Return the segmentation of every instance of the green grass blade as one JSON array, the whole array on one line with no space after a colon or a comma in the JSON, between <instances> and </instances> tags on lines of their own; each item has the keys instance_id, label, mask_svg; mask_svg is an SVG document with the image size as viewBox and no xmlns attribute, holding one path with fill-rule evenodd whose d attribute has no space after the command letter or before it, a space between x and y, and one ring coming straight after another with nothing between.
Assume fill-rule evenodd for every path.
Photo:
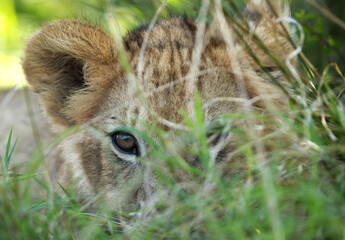
<instances>
[{"instance_id":1,"label":"green grass blade","mask_svg":"<svg viewBox=\"0 0 345 240\"><path fill-rule=\"evenodd\" d=\"M9 162L10 158L9 160L8 157L10 151L10 147L11 143L12 135L13 128L11 128L7 142L5 156L5 163L6 169L7 169Z\"/></svg>"},{"instance_id":2,"label":"green grass blade","mask_svg":"<svg viewBox=\"0 0 345 240\"><path fill-rule=\"evenodd\" d=\"M8 174L5 176L12 177L16 177L24 175L22 174ZM0 173L0 176L4 176L4 174Z\"/></svg>"},{"instance_id":3,"label":"green grass blade","mask_svg":"<svg viewBox=\"0 0 345 240\"><path fill-rule=\"evenodd\" d=\"M80 208L80 206L73 198L67 190L58 182L59 185L63 191L69 199L73 206L77 208Z\"/></svg>"},{"instance_id":4,"label":"green grass blade","mask_svg":"<svg viewBox=\"0 0 345 240\"><path fill-rule=\"evenodd\" d=\"M5 163L6 169L8 169L10 161L12 157L12 155L16 146L18 139L19 138L17 138L12 148L10 153L9 154L5 159Z\"/></svg>"},{"instance_id":5,"label":"green grass blade","mask_svg":"<svg viewBox=\"0 0 345 240\"><path fill-rule=\"evenodd\" d=\"M42 188L48 192L49 192L49 188L46 186L48 185L46 185L41 181L35 177L34 178L34 179Z\"/></svg>"},{"instance_id":6,"label":"green grass blade","mask_svg":"<svg viewBox=\"0 0 345 240\"><path fill-rule=\"evenodd\" d=\"M41 173L36 173L29 175L21 177L12 178L9 182L9 183L20 181L27 180L36 176L42 173L40 172Z\"/></svg>"},{"instance_id":7,"label":"green grass blade","mask_svg":"<svg viewBox=\"0 0 345 240\"><path fill-rule=\"evenodd\" d=\"M24 162L19 162L21 163L16 164L9 169L8 170L8 171L12 171L20 166L24 164ZM1 161L1 157L0 159Z\"/></svg>"}]
</instances>

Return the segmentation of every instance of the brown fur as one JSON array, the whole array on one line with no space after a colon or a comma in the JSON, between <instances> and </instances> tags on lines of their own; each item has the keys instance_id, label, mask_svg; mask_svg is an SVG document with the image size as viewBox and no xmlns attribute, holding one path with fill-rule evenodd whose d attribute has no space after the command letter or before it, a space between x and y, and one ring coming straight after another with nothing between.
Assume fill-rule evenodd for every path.
<instances>
[{"instance_id":1,"label":"brown fur","mask_svg":"<svg viewBox=\"0 0 345 240\"><path fill-rule=\"evenodd\" d=\"M65 140L61 147L61 158L65 160L57 163L60 169L56 176L64 185L72 178L77 178L79 193L90 197L100 194L105 196L113 209L131 209L140 207L141 202L148 199L155 184L155 178L147 167L136 162L135 157L126 155L113 148L109 135L116 129L123 126L133 126L145 132L149 128L145 122L160 126L169 131L184 124L180 109L185 109L188 115L193 118L189 106L193 103L195 96L190 88L192 79L196 77L196 86L202 97L206 122L216 119L226 113L245 111L241 102L221 100L229 97L238 99L259 97L257 107L264 108L264 102L283 110L287 104L287 99L279 88L269 78L250 56L244 45L231 28L227 29L233 38L225 41L222 32L226 26L220 26L217 21L206 27L199 67L199 75L191 71L194 44L198 27L197 22L184 18L173 18L156 23L149 36L141 63L139 56L148 29L142 28L129 33L123 38L125 52L136 77L138 86L131 79L131 75L126 75L119 61L118 54L119 49L111 38L102 30L90 24L76 21L60 21L48 23L30 37L26 45L23 64L23 68L29 84L38 95L52 124L52 129L58 133L74 125L81 125L86 128ZM292 49L283 32L281 26L275 23L276 16L263 1L255 0L253 4L248 5L245 14L254 27L250 30L257 34L272 53L285 61ZM270 56L260 49L249 36L243 36L264 66L270 69L278 69ZM144 157L150 147L137 136ZM217 161L221 161L232 148L228 146L219 156ZM276 3L275 10L279 16L288 14ZM279 69L274 74L277 80L285 81ZM137 69L140 63L143 67L142 75L138 76ZM198 160L186 156L186 161L192 163Z\"/></svg>"}]
</instances>

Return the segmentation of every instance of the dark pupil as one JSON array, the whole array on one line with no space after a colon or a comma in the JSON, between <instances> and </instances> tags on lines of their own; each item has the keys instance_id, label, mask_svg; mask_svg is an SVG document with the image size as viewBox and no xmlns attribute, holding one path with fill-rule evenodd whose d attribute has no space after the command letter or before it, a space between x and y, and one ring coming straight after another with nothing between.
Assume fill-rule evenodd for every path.
<instances>
[{"instance_id":1,"label":"dark pupil","mask_svg":"<svg viewBox=\"0 0 345 240\"><path fill-rule=\"evenodd\" d=\"M133 154L137 155L138 154L137 149L137 143L135 138L133 135L123 132L120 132L116 133L112 136L113 140L113 144L120 150L124 152L129 154Z\"/></svg>"},{"instance_id":2,"label":"dark pupil","mask_svg":"<svg viewBox=\"0 0 345 240\"><path fill-rule=\"evenodd\" d=\"M125 134L120 133L116 135L116 141L119 146L120 147L124 149L130 149L134 147L135 141L133 136L126 134Z\"/></svg>"}]
</instances>

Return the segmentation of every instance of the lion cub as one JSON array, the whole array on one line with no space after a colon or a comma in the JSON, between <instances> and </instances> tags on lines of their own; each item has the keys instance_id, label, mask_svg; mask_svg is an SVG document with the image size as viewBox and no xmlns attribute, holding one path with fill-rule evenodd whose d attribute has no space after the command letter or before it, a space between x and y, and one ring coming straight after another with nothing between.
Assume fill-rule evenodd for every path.
<instances>
[{"instance_id":1,"label":"lion cub","mask_svg":"<svg viewBox=\"0 0 345 240\"><path fill-rule=\"evenodd\" d=\"M103 30L90 24L77 21L58 21L46 24L28 39L24 54L23 67L28 83L37 94L49 119L54 132L59 133L74 126L82 126L82 130L63 140L60 153L55 159L53 175L64 185L75 179L79 194L90 197L102 195L113 209L136 209L149 200L154 191L157 180L150 167L152 145L145 141L142 133L150 135L152 140L158 142L158 137L151 134L153 126L161 128L168 132L170 141L184 145L188 149L188 140L180 137L176 133L186 130L182 111L191 119L195 119L194 101L199 93L201 97L205 123L210 123L220 118L223 114L248 111L248 101L251 109L263 110L268 105L280 109L286 107L288 101L283 92L271 79L267 71L282 85L286 82L276 63L254 40L254 34L259 38L271 53L284 61L293 50L282 28L283 24L277 23L276 18L289 15L286 8L277 3L268 6L265 1L256 0L249 3L244 12L246 20L238 18L239 25L248 29L247 35L244 31L241 37L237 34L240 28L234 24L226 23L215 13L213 23L206 26L201 39L197 39L197 33L201 28L197 22L183 17L164 20L155 24L150 32L147 27L142 27L127 34L123 39L123 48ZM231 141L236 141L228 134L211 134L208 141L211 149L217 147L216 153L212 155L215 163L226 163L228 154L232 148ZM189 164L200 168L200 160L185 151L180 155ZM119 57L123 51L128 63ZM255 61L251 56L250 50L258 57ZM221 139L230 144L216 144ZM164 162L161 158L161 163L164 171ZM183 182L184 176L177 176Z\"/></svg>"}]
</instances>

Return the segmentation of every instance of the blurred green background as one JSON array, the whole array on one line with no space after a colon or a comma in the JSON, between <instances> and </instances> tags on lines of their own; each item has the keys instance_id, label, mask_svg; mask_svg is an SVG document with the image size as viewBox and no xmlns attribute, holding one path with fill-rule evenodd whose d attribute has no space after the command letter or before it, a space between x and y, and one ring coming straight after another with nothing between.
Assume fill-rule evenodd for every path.
<instances>
[{"instance_id":1,"label":"blurred green background","mask_svg":"<svg viewBox=\"0 0 345 240\"><path fill-rule=\"evenodd\" d=\"M73 19L71 18L86 19L97 24L104 25L106 6L113 6L120 25L122 34L135 27L149 22L162 2L161 0L81 0L74 1L66 0L0 0L0 88L10 87L16 84L22 84L24 80L20 65L23 46L30 33L37 29L45 22L57 19L64 18ZM326 18L316 9L304 1L291 0L292 16L303 24L306 37L306 41L304 47L304 51L312 63L321 71L328 64L335 61L343 71L345 60L345 32L339 27ZM167 17L184 14L194 19L197 15L200 1L192 0L168 0L168 4L165 10L162 12L161 17ZM345 1L326 0L318 2L328 9L338 17L343 20L345 19ZM223 1L225 5L229 1Z\"/></svg>"}]
</instances>

